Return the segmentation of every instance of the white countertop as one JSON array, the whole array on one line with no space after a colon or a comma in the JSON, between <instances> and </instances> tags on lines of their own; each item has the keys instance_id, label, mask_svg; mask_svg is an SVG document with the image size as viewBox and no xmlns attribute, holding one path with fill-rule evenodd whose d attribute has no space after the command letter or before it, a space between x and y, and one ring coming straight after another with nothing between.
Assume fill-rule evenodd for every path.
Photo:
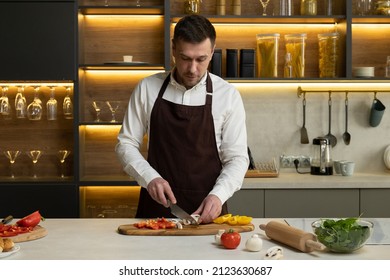
<instances>
[{"instance_id":1,"label":"white countertop","mask_svg":"<svg viewBox=\"0 0 390 280\"><path fill-rule=\"evenodd\" d=\"M221 260L227 259L238 260L250 260L263 259L267 249L277 245L284 247L284 260L349 260L390 259L390 245L367 245L361 249L351 254L338 254L325 251L316 251L309 253L304 253L270 240L265 236L263 231L259 229L259 224L266 223L272 219L254 219L255 230L251 232L241 233L242 241L238 248L234 250L228 250L216 245L212 236L131 236L118 234L116 230L121 225L134 223L136 219L47 219L40 224L48 230L48 235L37 240L18 243L20 251L6 258L12 260L131 260L154 260L158 259L179 260L200 260L204 259ZM250 252L245 249L245 242L254 233L260 234L263 241L263 249L259 252ZM375 226L374 231L388 241L390 232L390 218L375 219ZM299 227L305 230L310 231L310 223L315 219L287 219L290 225Z\"/></svg>"},{"instance_id":2,"label":"white countertop","mask_svg":"<svg viewBox=\"0 0 390 280\"><path fill-rule=\"evenodd\" d=\"M299 174L295 172L283 172L283 169L277 178L245 178L242 189L302 189L325 188L348 188L352 189L371 188L390 188L390 172L386 173L356 173L352 176L333 175L325 176L306 174Z\"/></svg>"}]
</instances>

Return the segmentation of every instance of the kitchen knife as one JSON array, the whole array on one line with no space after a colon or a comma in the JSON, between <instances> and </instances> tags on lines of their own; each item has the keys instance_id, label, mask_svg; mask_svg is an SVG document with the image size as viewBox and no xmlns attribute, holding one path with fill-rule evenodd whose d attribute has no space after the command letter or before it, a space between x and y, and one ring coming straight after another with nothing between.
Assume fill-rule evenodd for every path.
<instances>
[{"instance_id":1,"label":"kitchen knife","mask_svg":"<svg viewBox=\"0 0 390 280\"><path fill-rule=\"evenodd\" d=\"M191 225L199 225L197 221L189 214L181 208L176 204L171 203L170 199L169 201L168 199L168 203L171 210L171 213L178 218L190 222Z\"/></svg>"},{"instance_id":2,"label":"kitchen knife","mask_svg":"<svg viewBox=\"0 0 390 280\"><path fill-rule=\"evenodd\" d=\"M9 215L10 216L5 217L0 223L1 224L5 225L5 224L9 223L13 220L13 216Z\"/></svg>"}]
</instances>

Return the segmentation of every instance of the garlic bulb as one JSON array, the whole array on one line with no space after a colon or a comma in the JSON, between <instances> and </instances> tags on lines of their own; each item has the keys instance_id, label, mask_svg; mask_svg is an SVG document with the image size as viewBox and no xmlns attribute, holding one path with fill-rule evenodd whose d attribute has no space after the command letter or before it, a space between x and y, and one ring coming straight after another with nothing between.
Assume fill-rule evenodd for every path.
<instances>
[{"instance_id":1,"label":"garlic bulb","mask_svg":"<svg viewBox=\"0 0 390 280\"><path fill-rule=\"evenodd\" d=\"M254 252L260 251L262 248L263 242L261 238L260 238L258 234L253 234L246 242L245 246L247 250Z\"/></svg>"},{"instance_id":2,"label":"garlic bulb","mask_svg":"<svg viewBox=\"0 0 390 280\"><path fill-rule=\"evenodd\" d=\"M221 238L222 234L226 231L222 229L220 230L219 230L217 234L214 236L215 240L215 243L219 245L221 244Z\"/></svg>"}]
</instances>

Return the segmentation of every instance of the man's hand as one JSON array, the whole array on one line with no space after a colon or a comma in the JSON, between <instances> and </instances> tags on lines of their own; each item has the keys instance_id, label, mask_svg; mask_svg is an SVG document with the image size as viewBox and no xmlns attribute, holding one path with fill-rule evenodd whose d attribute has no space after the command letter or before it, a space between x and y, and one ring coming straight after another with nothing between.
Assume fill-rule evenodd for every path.
<instances>
[{"instance_id":1,"label":"man's hand","mask_svg":"<svg viewBox=\"0 0 390 280\"><path fill-rule=\"evenodd\" d=\"M165 207L169 207L167 200L168 199L174 204L176 203L176 199L168 182L162 178L159 177L154 179L148 184L147 189L148 192L151 197L157 202L165 206Z\"/></svg>"},{"instance_id":2,"label":"man's hand","mask_svg":"<svg viewBox=\"0 0 390 280\"><path fill-rule=\"evenodd\" d=\"M195 214L200 214L199 223L209 223L219 216L222 210L222 204L220 200L217 196L213 195L208 195L203 201L199 207L194 213Z\"/></svg>"}]
</instances>

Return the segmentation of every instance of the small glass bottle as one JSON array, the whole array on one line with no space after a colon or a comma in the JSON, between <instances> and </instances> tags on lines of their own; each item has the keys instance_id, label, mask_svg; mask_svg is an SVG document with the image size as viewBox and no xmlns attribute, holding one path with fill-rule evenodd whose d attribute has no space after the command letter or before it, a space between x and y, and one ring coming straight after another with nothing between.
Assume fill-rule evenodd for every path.
<instances>
[{"instance_id":1,"label":"small glass bottle","mask_svg":"<svg viewBox=\"0 0 390 280\"><path fill-rule=\"evenodd\" d=\"M293 71L291 57L291 53L286 53L285 57L284 74L284 78L292 78L293 76Z\"/></svg>"},{"instance_id":2,"label":"small glass bottle","mask_svg":"<svg viewBox=\"0 0 390 280\"><path fill-rule=\"evenodd\" d=\"M301 0L300 9L301 16L302 15L310 16L317 15L317 0Z\"/></svg>"},{"instance_id":3,"label":"small glass bottle","mask_svg":"<svg viewBox=\"0 0 390 280\"><path fill-rule=\"evenodd\" d=\"M387 56L387 60L385 70L385 76L386 78L390 78L390 56Z\"/></svg>"},{"instance_id":4,"label":"small glass bottle","mask_svg":"<svg viewBox=\"0 0 390 280\"><path fill-rule=\"evenodd\" d=\"M186 0L184 4L185 13L188 14L199 14L200 12L200 2L203 0Z\"/></svg>"},{"instance_id":5,"label":"small glass bottle","mask_svg":"<svg viewBox=\"0 0 390 280\"><path fill-rule=\"evenodd\" d=\"M332 16L333 14L333 0L324 0L325 6L325 15L328 16Z\"/></svg>"}]
</instances>

